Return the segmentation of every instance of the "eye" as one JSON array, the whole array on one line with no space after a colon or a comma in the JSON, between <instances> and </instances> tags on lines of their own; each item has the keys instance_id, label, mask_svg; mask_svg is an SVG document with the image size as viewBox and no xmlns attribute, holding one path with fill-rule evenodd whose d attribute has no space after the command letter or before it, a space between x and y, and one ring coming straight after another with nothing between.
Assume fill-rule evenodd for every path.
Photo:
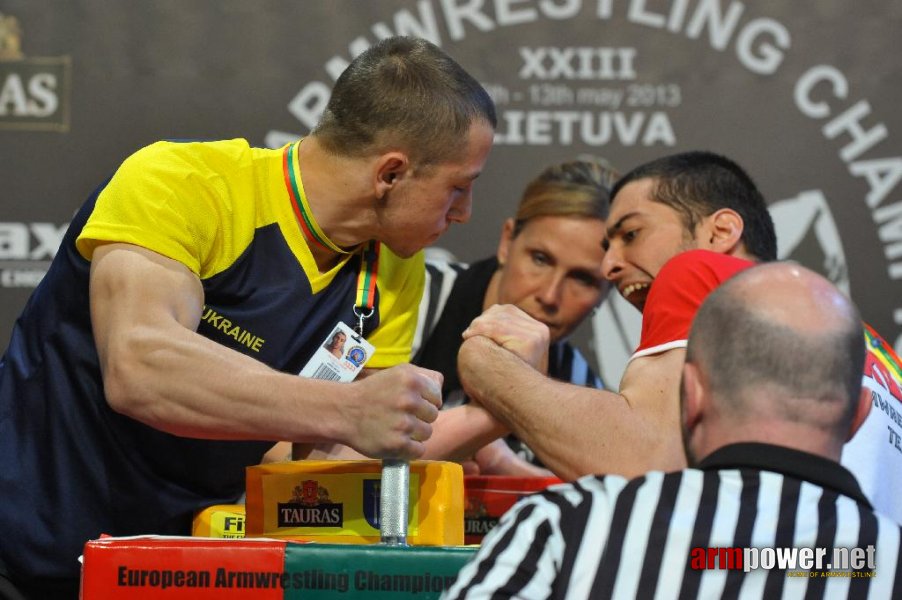
<instances>
[{"instance_id":1,"label":"eye","mask_svg":"<svg viewBox=\"0 0 902 600\"><path fill-rule=\"evenodd\" d=\"M588 288L595 289L599 288L601 284L600 280L589 273L583 272L576 272L571 274L572 279L583 287Z\"/></svg>"},{"instance_id":2,"label":"eye","mask_svg":"<svg viewBox=\"0 0 902 600\"><path fill-rule=\"evenodd\" d=\"M638 229L631 229L633 230L628 230L623 233L622 237L625 242L629 242L634 240L637 236L639 231Z\"/></svg>"},{"instance_id":3,"label":"eye","mask_svg":"<svg viewBox=\"0 0 902 600\"><path fill-rule=\"evenodd\" d=\"M469 182L463 185L454 185L452 189L454 193L459 194L463 194L467 193L470 189L472 184Z\"/></svg>"},{"instance_id":4,"label":"eye","mask_svg":"<svg viewBox=\"0 0 902 600\"><path fill-rule=\"evenodd\" d=\"M551 261L549 256L542 252L536 251L531 252L531 257L535 265L542 265L542 266L550 264Z\"/></svg>"}]
</instances>

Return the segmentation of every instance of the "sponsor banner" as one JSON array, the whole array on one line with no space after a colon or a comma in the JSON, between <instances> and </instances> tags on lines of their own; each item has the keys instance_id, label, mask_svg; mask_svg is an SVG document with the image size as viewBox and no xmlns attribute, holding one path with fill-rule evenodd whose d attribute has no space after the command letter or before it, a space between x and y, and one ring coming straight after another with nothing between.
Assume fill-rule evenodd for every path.
<instances>
[{"instance_id":1,"label":"sponsor banner","mask_svg":"<svg viewBox=\"0 0 902 600\"><path fill-rule=\"evenodd\" d=\"M279 499L270 510L264 509L264 532L277 532L281 535L301 537L324 535L357 536L379 536L379 476L350 473L336 474L317 474L315 479L306 479L298 483L296 474L272 474L262 479L263 498ZM419 474L410 473L408 532L413 537L418 536L419 512Z\"/></svg>"},{"instance_id":2,"label":"sponsor banner","mask_svg":"<svg viewBox=\"0 0 902 600\"><path fill-rule=\"evenodd\" d=\"M67 56L45 57L26 57L22 48L22 27L16 15L0 13L0 129L12 129L42 131L69 131L69 103L71 80L71 58Z\"/></svg>"},{"instance_id":3,"label":"sponsor banner","mask_svg":"<svg viewBox=\"0 0 902 600\"><path fill-rule=\"evenodd\" d=\"M69 107L68 98L71 64L70 57L53 57L28 59L13 61L0 61L0 129L45 130L66 132L69 126Z\"/></svg>"},{"instance_id":4,"label":"sponsor banner","mask_svg":"<svg viewBox=\"0 0 902 600\"><path fill-rule=\"evenodd\" d=\"M265 537L347 544L380 541L381 485L382 460L343 461L335 460L303 460L270 463L248 467L247 471L245 532L248 537ZM449 545L463 543L463 474L460 464L440 461L411 461L408 494L408 542L412 545Z\"/></svg>"},{"instance_id":5,"label":"sponsor banner","mask_svg":"<svg viewBox=\"0 0 902 600\"><path fill-rule=\"evenodd\" d=\"M82 594L84 598L174 599L314 599L367 598L387 600L403 598L434 599L452 585L460 569L477 549L464 547L418 548L397 546L300 544L273 540L226 540L153 536L107 538L89 541L84 550L82 576Z\"/></svg>"},{"instance_id":6,"label":"sponsor banner","mask_svg":"<svg viewBox=\"0 0 902 600\"><path fill-rule=\"evenodd\" d=\"M5 3L0 37L3 54L3 110L10 123L54 125L43 130L0 128L1 222L26 225L49 223L62 228L82 200L131 152L160 138L248 138L253 144L276 146L309 133L325 107L333 83L352 57L384 37L396 34L423 36L444 48L485 85L499 107L496 146L475 188L472 222L452 229L439 244L469 262L493 253L504 218L512 214L525 184L546 165L588 154L605 158L623 170L670 152L704 148L726 154L748 169L765 194L777 222L781 256L797 259L849 290L867 320L898 350L902 349L902 165L902 55L897 50L902 8L895 0L792 2L724 0L478 0L466 3L441 0L343 0L271 3L260 0L199 1L187 8L174 0L111 9L97 0L54 2L54 10L19 0ZM574 340L592 355L598 350L601 371L611 387L619 381L618 355L631 352L630 331L635 311L612 298L604 310L612 313L580 331ZM49 257L0 265L0 339L4 339ZM56 63L28 63L31 56L57 59Z\"/></svg>"},{"instance_id":7,"label":"sponsor banner","mask_svg":"<svg viewBox=\"0 0 902 600\"><path fill-rule=\"evenodd\" d=\"M562 482L559 478L549 477L474 476L464 477L465 506L464 511L464 539L466 544L480 544L482 540L497 524L501 516L519 500L528 495L543 490L549 486Z\"/></svg>"}]
</instances>

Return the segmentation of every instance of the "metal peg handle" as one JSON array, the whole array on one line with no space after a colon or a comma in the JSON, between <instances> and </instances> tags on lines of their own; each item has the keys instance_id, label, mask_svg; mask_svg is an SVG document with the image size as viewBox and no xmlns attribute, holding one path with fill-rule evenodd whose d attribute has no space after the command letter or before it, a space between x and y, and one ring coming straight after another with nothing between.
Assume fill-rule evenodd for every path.
<instances>
[{"instance_id":1,"label":"metal peg handle","mask_svg":"<svg viewBox=\"0 0 902 600\"><path fill-rule=\"evenodd\" d=\"M407 545L409 493L409 462L404 460L384 459L382 463L380 494L380 525L381 543L389 545Z\"/></svg>"}]
</instances>

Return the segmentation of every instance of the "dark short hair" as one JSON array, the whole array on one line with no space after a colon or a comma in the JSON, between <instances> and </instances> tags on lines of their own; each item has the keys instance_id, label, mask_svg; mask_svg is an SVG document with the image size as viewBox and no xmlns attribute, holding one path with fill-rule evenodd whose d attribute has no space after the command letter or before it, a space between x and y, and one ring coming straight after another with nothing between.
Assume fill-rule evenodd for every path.
<instances>
[{"instance_id":1,"label":"dark short hair","mask_svg":"<svg viewBox=\"0 0 902 600\"><path fill-rule=\"evenodd\" d=\"M738 164L723 156L705 151L693 151L666 156L644 164L630 171L614 185L612 198L627 184L638 180L651 179L655 181L652 196L653 200L671 207L679 213L687 230L691 233L702 219L723 208L728 208L737 212L743 220L742 240L747 251L761 261L771 261L777 258L776 234L771 216L764 198L751 178Z\"/></svg>"},{"instance_id":2,"label":"dark short hair","mask_svg":"<svg viewBox=\"0 0 902 600\"><path fill-rule=\"evenodd\" d=\"M404 149L417 165L432 165L454 159L462 154L471 124L479 119L494 128L497 123L494 105L486 90L455 61L435 45L423 39L407 37L392 37L379 42L355 58L337 80L325 110L313 133L328 151L344 156L356 157L398 146Z\"/></svg>"}]
</instances>

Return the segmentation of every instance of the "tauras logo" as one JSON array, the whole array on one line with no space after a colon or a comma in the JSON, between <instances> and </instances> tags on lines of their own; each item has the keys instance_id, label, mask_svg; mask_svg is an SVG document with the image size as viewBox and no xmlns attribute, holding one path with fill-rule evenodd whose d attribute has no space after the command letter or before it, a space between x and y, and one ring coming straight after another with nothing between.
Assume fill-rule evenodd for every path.
<instances>
[{"instance_id":1,"label":"tauras logo","mask_svg":"<svg viewBox=\"0 0 902 600\"><path fill-rule=\"evenodd\" d=\"M466 499L465 518L465 535L480 537L484 536L498 524L499 516L490 516L484 503L476 498L469 497Z\"/></svg>"},{"instance_id":2,"label":"tauras logo","mask_svg":"<svg viewBox=\"0 0 902 600\"><path fill-rule=\"evenodd\" d=\"M21 51L21 28L17 19L12 16L5 16L0 12L0 60L20 60L24 57Z\"/></svg>"},{"instance_id":3,"label":"tauras logo","mask_svg":"<svg viewBox=\"0 0 902 600\"><path fill-rule=\"evenodd\" d=\"M69 56L26 58L22 51L22 29L17 17L0 13L0 129L20 129L69 131L69 96L71 73L71 61Z\"/></svg>"},{"instance_id":4,"label":"tauras logo","mask_svg":"<svg viewBox=\"0 0 902 600\"><path fill-rule=\"evenodd\" d=\"M343 504L331 504L314 507L306 507L289 503L278 503L278 527L341 527L343 522Z\"/></svg>"},{"instance_id":5,"label":"tauras logo","mask_svg":"<svg viewBox=\"0 0 902 600\"><path fill-rule=\"evenodd\" d=\"M465 535L485 535L497 525L499 520L497 517L490 517L484 516L482 517L467 517L465 520Z\"/></svg>"},{"instance_id":6,"label":"tauras logo","mask_svg":"<svg viewBox=\"0 0 902 600\"><path fill-rule=\"evenodd\" d=\"M343 527L343 504L331 502L327 488L318 485L317 480L306 480L292 490L290 501L285 503L277 503L277 523L279 527Z\"/></svg>"}]
</instances>

